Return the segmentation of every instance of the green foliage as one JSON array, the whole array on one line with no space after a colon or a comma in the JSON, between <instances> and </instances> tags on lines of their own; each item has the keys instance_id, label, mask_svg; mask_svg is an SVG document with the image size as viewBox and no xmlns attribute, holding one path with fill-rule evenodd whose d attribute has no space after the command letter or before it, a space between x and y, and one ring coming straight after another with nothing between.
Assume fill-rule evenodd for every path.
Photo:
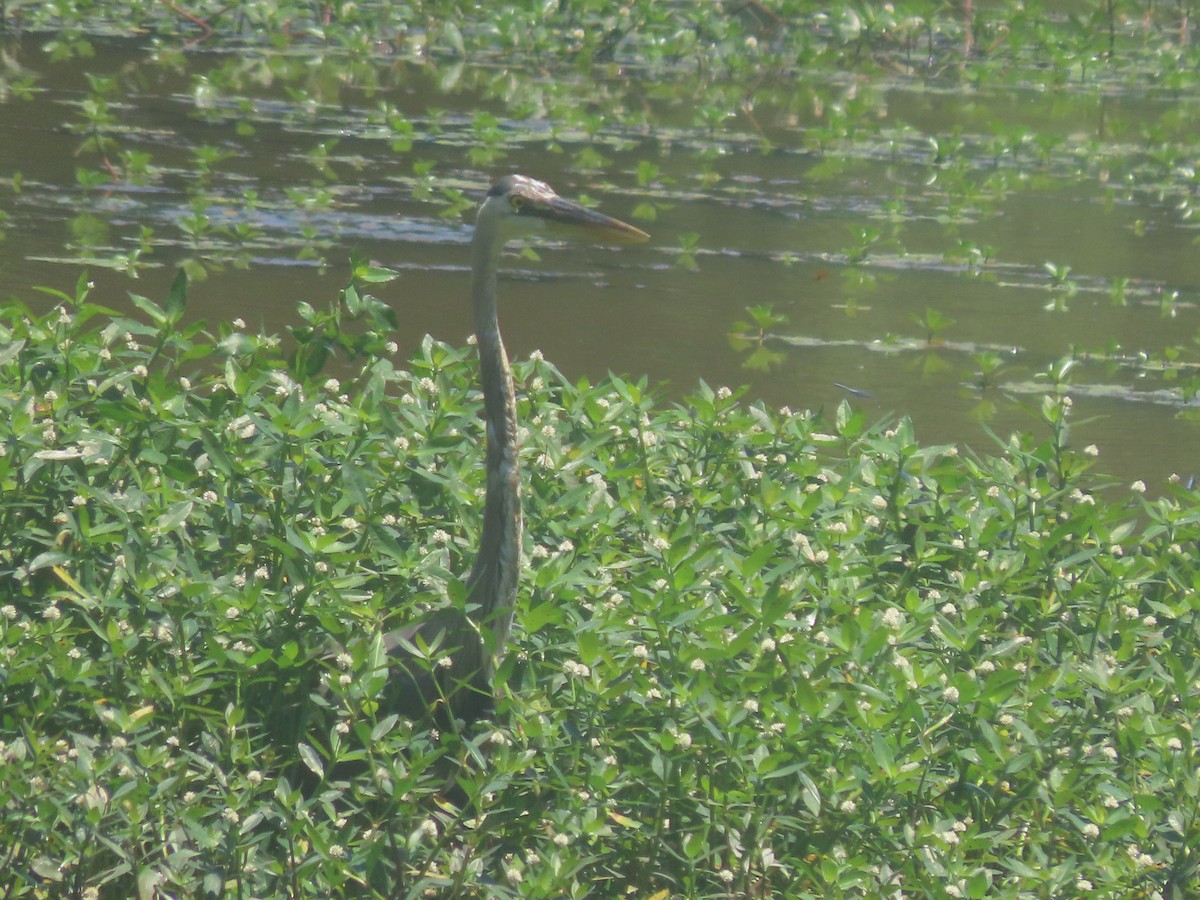
<instances>
[{"instance_id":1,"label":"green foliage","mask_svg":"<svg viewBox=\"0 0 1200 900\"><path fill-rule=\"evenodd\" d=\"M236 894L244 896L620 896L632 887L643 896L1163 896L1195 893L1200 839L1197 722L1200 497L1180 486L1151 501L1142 485L1103 488L1086 475L1092 452L1068 445L1069 401L1053 393L1044 408L1048 439L1016 434L987 459L915 442L908 422L874 426L845 404L830 422L742 403L731 391L700 386L682 405L661 405L640 381L569 382L539 357L515 365L524 442L528 558L512 645L502 665L499 722L439 732L381 710L380 632L455 594L478 534L482 439L472 351L426 341L406 372L394 366L380 313L364 289L391 274L355 263L356 278L327 313L304 310L295 352L236 323L210 332L183 317L186 282L180 277L164 300L137 299L143 318L110 317L79 289L40 316L13 303L0 314L0 784L0 855L9 897ZM326 662L331 639L348 649Z\"/></svg>"}]
</instances>

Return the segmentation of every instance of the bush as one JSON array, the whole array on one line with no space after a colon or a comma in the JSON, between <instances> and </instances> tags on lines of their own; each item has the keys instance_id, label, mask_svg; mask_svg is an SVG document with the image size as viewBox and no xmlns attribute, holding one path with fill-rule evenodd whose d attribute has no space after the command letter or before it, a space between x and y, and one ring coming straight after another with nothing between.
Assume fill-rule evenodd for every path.
<instances>
[{"instance_id":1,"label":"bush","mask_svg":"<svg viewBox=\"0 0 1200 900\"><path fill-rule=\"evenodd\" d=\"M917 444L907 422L870 426L846 406L831 421L755 406L703 385L682 405L663 405L642 382L571 383L540 357L516 364L524 448L528 557L512 644L500 668L497 722L440 730L381 710L380 632L460 595L480 524L482 439L472 351L426 341L407 371L392 365L388 310L362 290L388 274L356 265L356 280L326 312L304 307L288 352L277 338L186 322L182 278L162 304L138 297L145 321L120 317L89 302L85 283L46 315L12 304L0 316L0 809L0 862L9 896L689 896L1177 896L1197 891L1197 602L1200 505L1183 486L1154 501L1087 476L1089 456L1066 445L1069 397L1054 393L1043 405L1048 437L1013 436L993 459ZM332 641L349 649L325 662Z\"/></svg>"}]
</instances>

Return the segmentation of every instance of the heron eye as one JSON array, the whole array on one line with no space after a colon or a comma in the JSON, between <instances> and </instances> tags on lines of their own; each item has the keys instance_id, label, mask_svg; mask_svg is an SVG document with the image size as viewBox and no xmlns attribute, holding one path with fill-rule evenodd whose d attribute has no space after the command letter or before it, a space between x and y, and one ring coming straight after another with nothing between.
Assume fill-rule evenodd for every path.
<instances>
[{"instance_id":1,"label":"heron eye","mask_svg":"<svg viewBox=\"0 0 1200 900\"><path fill-rule=\"evenodd\" d=\"M524 197L518 194L515 194L510 197L510 204L514 212L521 212L526 205L526 201Z\"/></svg>"}]
</instances>

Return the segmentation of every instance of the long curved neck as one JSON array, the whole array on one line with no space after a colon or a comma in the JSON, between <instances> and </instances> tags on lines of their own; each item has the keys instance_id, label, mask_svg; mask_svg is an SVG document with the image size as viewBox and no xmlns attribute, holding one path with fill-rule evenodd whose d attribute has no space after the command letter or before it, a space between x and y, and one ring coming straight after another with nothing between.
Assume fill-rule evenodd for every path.
<instances>
[{"instance_id":1,"label":"long curved neck","mask_svg":"<svg viewBox=\"0 0 1200 900\"><path fill-rule=\"evenodd\" d=\"M490 634L495 646L488 648L493 655L501 652L509 631L517 586L522 530L515 395L508 359L500 333L496 309L496 278L503 241L496 230L495 223L480 216L472 242L472 285L475 333L479 353L486 431L486 467L487 479L484 519L480 547L467 582L469 615Z\"/></svg>"}]
</instances>

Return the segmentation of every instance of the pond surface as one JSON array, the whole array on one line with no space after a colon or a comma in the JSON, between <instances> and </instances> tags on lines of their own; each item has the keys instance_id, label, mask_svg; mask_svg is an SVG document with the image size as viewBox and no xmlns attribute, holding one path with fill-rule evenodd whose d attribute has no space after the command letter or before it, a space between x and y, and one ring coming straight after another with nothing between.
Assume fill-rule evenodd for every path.
<instances>
[{"instance_id":1,"label":"pond surface","mask_svg":"<svg viewBox=\"0 0 1200 900\"><path fill-rule=\"evenodd\" d=\"M29 98L0 92L0 297L44 304L34 284L68 291L85 268L102 303L125 308L128 291L161 298L179 264L194 274L190 309L205 320L241 318L275 333L296 322L296 302L328 305L343 284L352 252L401 271L401 278L374 291L399 312L401 353L409 353L426 333L460 344L471 330L467 293L471 209L494 177L513 170L530 174L652 232L650 245L616 248L537 243L538 260L513 252L501 288L502 326L514 356L540 349L569 376L644 375L679 399L698 381L738 387L771 405L830 411L846 400L870 418L909 415L922 442L956 442L986 453L1014 429L1045 435L1037 410L1066 358L1077 446L1097 445L1099 470L1152 485L1197 471L1196 340L1200 319L1200 265L1192 216L1200 94L1128 83L973 85L943 80L834 74L727 88L738 112L711 120L705 101L713 86L683 78L669 83L616 72L586 85L584 112L571 84L532 72L297 54L166 52L130 42L100 41L88 60L52 61L35 35L5 45L8 64L37 76ZM770 305L760 330L746 308Z\"/></svg>"}]
</instances>

